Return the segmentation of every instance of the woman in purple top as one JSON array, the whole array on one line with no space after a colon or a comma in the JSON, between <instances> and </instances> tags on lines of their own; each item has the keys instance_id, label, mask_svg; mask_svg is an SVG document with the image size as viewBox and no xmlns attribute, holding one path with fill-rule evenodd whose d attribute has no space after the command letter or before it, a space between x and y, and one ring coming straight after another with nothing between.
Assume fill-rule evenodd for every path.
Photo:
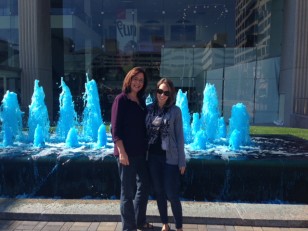
<instances>
[{"instance_id":1,"label":"woman in purple top","mask_svg":"<svg viewBox=\"0 0 308 231\"><path fill-rule=\"evenodd\" d=\"M114 143L114 153L117 159L119 172L121 183L120 207L122 223L122 230L132 231L138 229L154 228L152 225L146 222L146 211L149 193L149 179L146 161L146 153L147 147L145 122L146 112L146 107L144 97L147 80L145 71L139 67L135 67L128 72L123 82L122 93L116 96L112 106L111 119L111 130Z\"/></svg>"}]
</instances>

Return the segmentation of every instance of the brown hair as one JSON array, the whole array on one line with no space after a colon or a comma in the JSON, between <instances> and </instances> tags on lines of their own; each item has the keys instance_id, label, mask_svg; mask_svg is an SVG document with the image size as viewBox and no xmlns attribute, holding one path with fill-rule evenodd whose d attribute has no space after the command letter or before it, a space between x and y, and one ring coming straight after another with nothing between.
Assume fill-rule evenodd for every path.
<instances>
[{"instance_id":1,"label":"brown hair","mask_svg":"<svg viewBox=\"0 0 308 231\"><path fill-rule=\"evenodd\" d=\"M144 81L142 89L137 93L137 95L140 99L141 98L144 96L146 87L148 82L146 73L144 69L140 67L134 67L127 73L124 79L122 87L122 91L126 93L126 94L131 92L131 84L133 77L134 77L139 73L143 73L144 77Z\"/></svg>"},{"instance_id":2,"label":"brown hair","mask_svg":"<svg viewBox=\"0 0 308 231\"><path fill-rule=\"evenodd\" d=\"M169 107L173 105L174 103L175 105L175 99L176 91L173 83L170 79L164 78L162 78L158 81L157 86L157 90L161 84L166 84L168 87L170 92L170 96L168 98L166 102L165 107ZM157 94L155 94L155 98L157 102Z\"/></svg>"}]
</instances>

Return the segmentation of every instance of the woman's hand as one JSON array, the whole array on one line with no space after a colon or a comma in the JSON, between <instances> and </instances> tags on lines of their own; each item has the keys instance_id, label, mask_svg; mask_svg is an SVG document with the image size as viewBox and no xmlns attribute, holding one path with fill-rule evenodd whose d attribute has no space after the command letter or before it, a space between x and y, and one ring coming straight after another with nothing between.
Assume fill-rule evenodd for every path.
<instances>
[{"instance_id":1,"label":"woman's hand","mask_svg":"<svg viewBox=\"0 0 308 231\"><path fill-rule=\"evenodd\" d=\"M180 167L179 170L180 170L180 174L183 175L184 175L185 171L185 167Z\"/></svg>"},{"instance_id":2,"label":"woman's hand","mask_svg":"<svg viewBox=\"0 0 308 231\"><path fill-rule=\"evenodd\" d=\"M119 160L122 165L128 166L129 164L129 160L127 155L125 151L124 153L120 153L119 156Z\"/></svg>"},{"instance_id":3,"label":"woman's hand","mask_svg":"<svg viewBox=\"0 0 308 231\"><path fill-rule=\"evenodd\" d=\"M119 160L120 164L124 165L125 166L129 165L128 155L127 154L125 150L124 145L122 140L117 140L115 144L117 149L118 149L119 155Z\"/></svg>"}]
</instances>

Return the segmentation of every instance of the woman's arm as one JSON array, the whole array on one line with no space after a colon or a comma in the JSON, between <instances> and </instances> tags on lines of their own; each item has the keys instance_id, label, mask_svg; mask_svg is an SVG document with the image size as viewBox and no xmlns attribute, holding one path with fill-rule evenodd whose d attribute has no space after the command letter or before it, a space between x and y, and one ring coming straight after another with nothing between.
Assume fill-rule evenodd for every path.
<instances>
[{"instance_id":1,"label":"woman's arm","mask_svg":"<svg viewBox=\"0 0 308 231\"><path fill-rule=\"evenodd\" d=\"M129 162L127 154L122 140L123 138L123 132L121 128L123 128L123 117L124 113L123 112L125 111L124 106L123 98L119 96L117 96L114 101L112 106L111 119L111 131L113 140L116 148L119 155L119 160L121 164L125 165L129 165Z\"/></svg>"},{"instance_id":2,"label":"woman's arm","mask_svg":"<svg viewBox=\"0 0 308 231\"><path fill-rule=\"evenodd\" d=\"M175 128L174 128L176 140L177 142L177 147L179 158L179 166L181 174L184 174L186 165L185 154L184 145L184 141L183 126L181 109L177 107L176 106L175 115Z\"/></svg>"},{"instance_id":3,"label":"woman's arm","mask_svg":"<svg viewBox=\"0 0 308 231\"><path fill-rule=\"evenodd\" d=\"M123 115L124 109L123 98L119 97L121 96L119 94L115 99L112 105L111 116L111 129L112 137L115 144L117 140L121 140L123 139L122 135L123 133L121 129L123 126L122 127L123 121Z\"/></svg>"}]
</instances>

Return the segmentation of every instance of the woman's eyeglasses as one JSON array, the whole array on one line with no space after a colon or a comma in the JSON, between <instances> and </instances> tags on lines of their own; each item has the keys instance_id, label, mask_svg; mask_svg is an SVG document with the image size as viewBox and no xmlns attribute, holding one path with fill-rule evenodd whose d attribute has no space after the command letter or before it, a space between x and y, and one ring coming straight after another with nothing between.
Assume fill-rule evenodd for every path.
<instances>
[{"instance_id":1,"label":"woman's eyeglasses","mask_svg":"<svg viewBox=\"0 0 308 231\"><path fill-rule=\"evenodd\" d=\"M142 84L144 83L144 79L142 78L138 79L137 77L133 77L132 80L133 81L138 82Z\"/></svg>"},{"instance_id":2,"label":"woman's eyeglasses","mask_svg":"<svg viewBox=\"0 0 308 231\"><path fill-rule=\"evenodd\" d=\"M163 94L168 97L170 96L170 91L164 91L161 89L157 89L157 91L156 92L161 95Z\"/></svg>"}]
</instances>

